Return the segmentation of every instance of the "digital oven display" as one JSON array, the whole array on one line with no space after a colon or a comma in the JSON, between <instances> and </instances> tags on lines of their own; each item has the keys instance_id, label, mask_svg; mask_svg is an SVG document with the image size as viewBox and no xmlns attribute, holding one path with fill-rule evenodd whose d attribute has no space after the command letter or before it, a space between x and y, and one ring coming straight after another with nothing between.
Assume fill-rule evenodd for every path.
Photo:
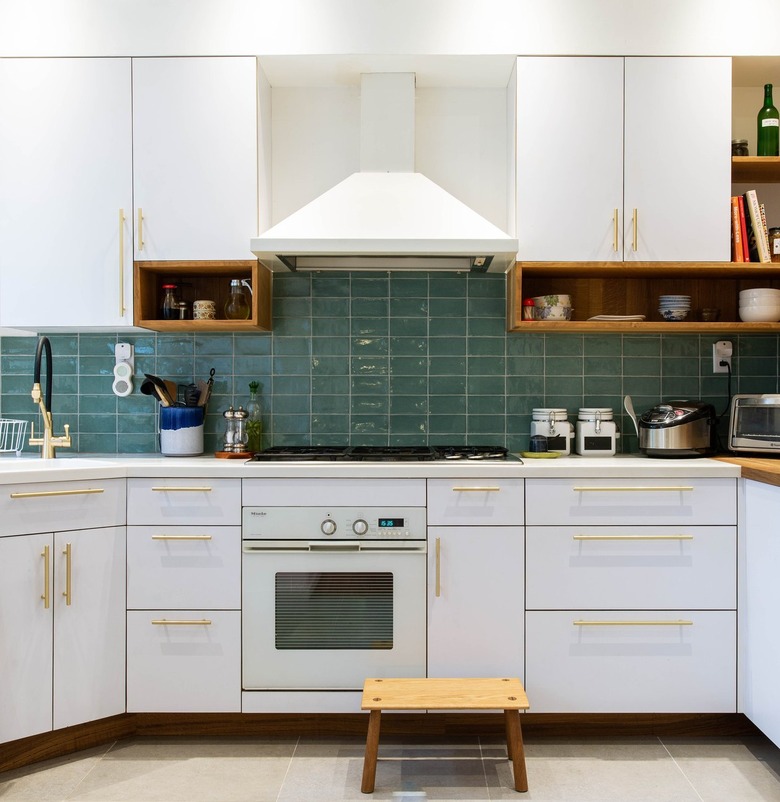
<instances>
[{"instance_id":1,"label":"digital oven display","mask_svg":"<svg viewBox=\"0 0 780 802\"><path fill-rule=\"evenodd\" d=\"M403 528L405 524L405 518L378 518L378 526L380 529L393 528Z\"/></svg>"}]
</instances>

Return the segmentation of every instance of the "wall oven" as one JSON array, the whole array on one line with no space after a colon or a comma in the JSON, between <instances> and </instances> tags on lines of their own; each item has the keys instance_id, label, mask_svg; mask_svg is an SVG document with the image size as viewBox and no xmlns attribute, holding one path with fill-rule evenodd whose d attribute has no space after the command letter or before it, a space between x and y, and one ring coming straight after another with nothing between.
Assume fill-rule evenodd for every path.
<instances>
[{"instance_id":1,"label":"wall oven","mask_svg":"<svg viewBox=\"0 0 780 802\"><path fill-rule=\"evenodd\" d=\"M360 690L367 676L426 676L426 516L424 507L309 507L251 506L243 508L242 537L242 673L244 690Z\"/></svg>"}]
</instances>

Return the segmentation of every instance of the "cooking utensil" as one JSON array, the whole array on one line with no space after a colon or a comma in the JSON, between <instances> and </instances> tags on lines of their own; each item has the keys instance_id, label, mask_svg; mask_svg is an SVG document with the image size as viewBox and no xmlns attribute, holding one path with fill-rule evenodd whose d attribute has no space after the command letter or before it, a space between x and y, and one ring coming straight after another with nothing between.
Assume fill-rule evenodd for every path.
<instances>
[{"instance_id":1,"label":"cooking utensil","mask_svg":"<svg viewBox=\"0 0 780 802\"><path fill-rule=\"evenodd\" d=\"M163 406L174 406L176 402L175 390L173 397L169 392L165 382L158 377L150 374L144 374L147 380L149 380L154 386ZM163 403L163 399L167 402L168 403Z\"/></svg>"},{"instance_id":2,"label":"cooking utensil","mask_svg":"<svg viewBox=\"0 0 780 802\"><path fill-rule=\"evenodd\" d=\"M627 413L632 421L634 425L637 436L638 438L640 435L639 430L639 426L636 414L633 405L632 400L630 395L626 395L624 398L624 407Z\"/></svg>"},{"instance_id":3,"label":"cooking utensil","mask_svg":"<svg viewBox=\"0 0 780 802\"><path fill-rule=\"evenodd\" d=\"M681 400L673 400L660 403L639 416L639 449L651 457L696 457L709 456L717 452L715 439L716 413L713 405L701 401Z\"/></svg>"},{"instance_id":4,"label":"cooking utensil","mask_svg":"<svg viewBox=\"0 0 780 802\"><path fill-rule=\"evenodd\" d=\"M150 395L156 397L162 406L166 407L171 406L167 394L163 395L155 384L150 379L146 379L141 385L140 388L141 392L146 395Z\"/></svg>"},{"instance_id":5,"label":"cooking utensil","mask_svg":"<svg viewBox=\"0 0 780 802\"><path fill-rule=\"evenodd\" d=\"M204 385L200 393L197 405L205 407L211 395L213 388L215 369L211 368L209 375L209 378L207 382L198 382L198 386Z\"/></svg>"}]
</instances>

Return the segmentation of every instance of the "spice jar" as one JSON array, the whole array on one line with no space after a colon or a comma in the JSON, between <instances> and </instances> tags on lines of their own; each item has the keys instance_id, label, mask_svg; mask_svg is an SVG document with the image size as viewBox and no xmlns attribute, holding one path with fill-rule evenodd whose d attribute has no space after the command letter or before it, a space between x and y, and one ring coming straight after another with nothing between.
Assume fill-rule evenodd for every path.
<instances>
[{"instance_id":1,"label":"spice jar","mask_svg":"<svg viewBox=\"0 0 780 802\"><path fill-rule=\"evenodd\" d=\"M535 303L533 298L527 298L523 300L522 309L522 320L534 320L536 317L535 308Z\"/></svg>"},{"instance_id":2,"label":"spice jar","mask_svg":"<svg viewBox=\"0 0 780 802\"><path fill-rule=\"evenodd\" d=\"M162 287L164 293L161 308L161 316L163 320L172 320L179 319L179 314L178 299L176 295L177 284L164 284Z\"/></svg>"},{"instance_id":3,"label":"spice jar","mask_svg":"<svg viewBox=\"0 0 780 802\"><path fill-rule=\"evenodd\" d=\"M769 229L768 228L769 248L772 262L780 262L780 227L774 227Z\"/></svg>"},{"instance_id":4,"label":"spice jar","mask_svg":"<svg viewBox=\"0 0 780 802\"><path fill-rule=\"evenodd\" d=\"M731 140L731 153L732 157L745 157L749 155L748 141L744 139Z\"/></svg>"}]
</instances>

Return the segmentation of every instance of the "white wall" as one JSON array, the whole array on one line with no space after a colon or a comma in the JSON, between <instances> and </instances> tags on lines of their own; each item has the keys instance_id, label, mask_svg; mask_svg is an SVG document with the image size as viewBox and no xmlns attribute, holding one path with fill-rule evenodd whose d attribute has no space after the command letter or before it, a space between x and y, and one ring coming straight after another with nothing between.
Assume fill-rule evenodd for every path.
<instances>
[{"instance_id":1,"label":"white wall","mask_svg":"<svg viewBox=\"0 0 780 802\"><path fill-rule=\"evenodd\" d=\"M152 55L386 53L481 54L780 55L780 4L775 0L595 0L0 0L0 55Z\"/></svg>"}]
</instances>

